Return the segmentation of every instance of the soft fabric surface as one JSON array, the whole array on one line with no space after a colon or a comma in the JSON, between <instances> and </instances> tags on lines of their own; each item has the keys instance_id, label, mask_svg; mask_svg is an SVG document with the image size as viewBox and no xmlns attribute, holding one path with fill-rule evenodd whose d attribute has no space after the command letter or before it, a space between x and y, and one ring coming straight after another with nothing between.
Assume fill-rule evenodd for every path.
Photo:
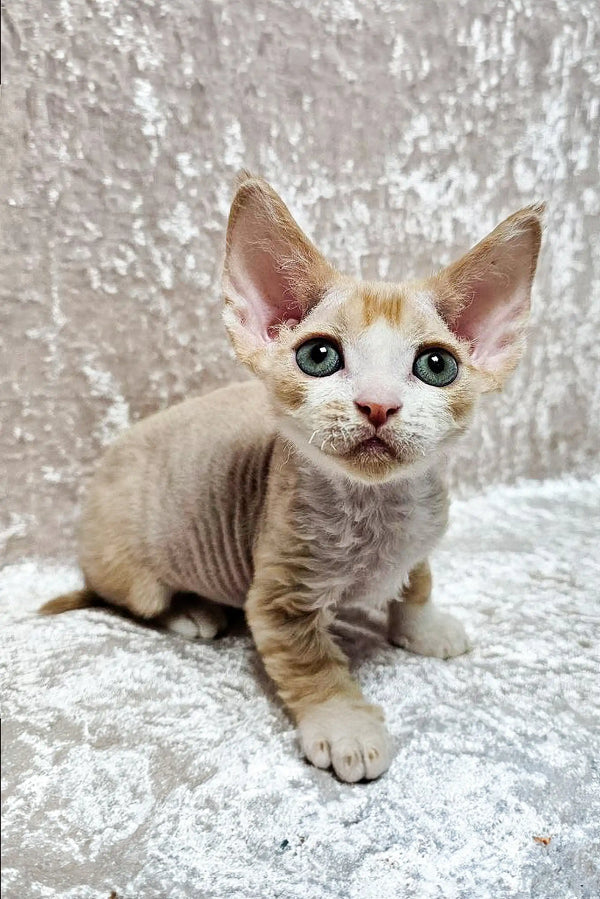
<instances>
[{"instance_id":1,"label":"soft fabric surface","mask_svg":"<svg viewBox=\"0 0 600 899\"><path fill-rule=\"evenodd\" d=\"M224 897L420 897L597 897L600 891L600 787L598 778L599 684L600 478L589 482L563 481L496 489L482 497L454 504L450 531L434 562L437 599L463 618L477 646L470 655L448 662L416 657L386 645L376 615L365 621L350 613L341 629L367 694L385 707L398 750L390 771L377 782L351 786L307 765L300 757L293 728L270 688L244 627L212 645L191 644L101 610L79 611L50 620L32 615L39 602L78 583L77 571L51 562L25 561L1 572L4 801L4 899L107 899L113 889L121 899Z\"/></svg>"}]
</instances>

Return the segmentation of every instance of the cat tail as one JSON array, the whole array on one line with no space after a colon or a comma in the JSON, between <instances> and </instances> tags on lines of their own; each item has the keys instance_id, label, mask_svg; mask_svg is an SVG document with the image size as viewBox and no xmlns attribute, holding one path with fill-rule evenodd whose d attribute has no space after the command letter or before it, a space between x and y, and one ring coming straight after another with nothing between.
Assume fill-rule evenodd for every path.
<instances>
[{"instance_id":1,"label":"cat tail","mask_svg":"<svg viewBox=\"0 0 600 899\"><path fill-rule=\"evenodd\" d=\"M59 614L68 611L93 607L104 605L102 599L89 588L84 588L63 594L47 602L38 609L38 614L43 615L50 615Z\"/></svg>"}]
</instances>

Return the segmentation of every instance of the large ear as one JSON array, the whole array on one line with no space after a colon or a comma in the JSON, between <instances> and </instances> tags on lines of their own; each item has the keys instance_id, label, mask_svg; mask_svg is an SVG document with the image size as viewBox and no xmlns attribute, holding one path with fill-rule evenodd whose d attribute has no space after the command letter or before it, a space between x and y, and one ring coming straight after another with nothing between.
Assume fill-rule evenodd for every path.
<instances>
[{"instance_id":1,"label":"large ear","mask_svg":"<svg viewBox=\"0 0 600 899\"><path fill-rule=\"evenodd\" d=\"M327 286L335 278L335 272L302 231L281 199L264 180L243 172L230 211L226 242L226 252L222 282L225 305L224 314L225 322L237 352L245 361L249 361L254 352L275 340L281 325L294 326L320 301Z\"/></svg>"},{"instance_id":2,"label":"large ear","mask_svg":"<svg viewBox=\"0 0 600 899\"><path fill-rule=\"evenodd\" d=\"M524 208L507 219L463 257L439 273L434 279L438 310L453 332L460 338L470 343L472 363L486 375L490 389L499 388L517 364L523 349L530 304L531 285L535 272L541 240L544 206L541 204Z\"/></svg>"}]
</instances>

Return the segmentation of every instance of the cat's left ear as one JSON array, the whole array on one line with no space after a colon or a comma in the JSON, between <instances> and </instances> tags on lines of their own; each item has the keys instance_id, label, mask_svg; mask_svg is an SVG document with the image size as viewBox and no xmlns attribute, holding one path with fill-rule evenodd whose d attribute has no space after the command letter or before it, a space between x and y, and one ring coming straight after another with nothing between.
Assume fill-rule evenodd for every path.
<instances>
[{"instance_id":1,"label":"cat's left ear","mask_svg":"<svg viewBox=\"0 0 600 899\"><path fill-rule=\"evenodd\" d=\"M266 348L276 339L282 326L294 326L317 304L335 277L335 271L318 251L296 223L282 200L263 179L241 172L239 186L232 203L227 230L226 249L222 283L225 303L224 314L225 323L237 353L242 360L252 365L257 352Z\"/></svg>"},{"instance_id":2,"label":"cat's left ear","mask_svg":"<svg viewBox=\"0 0 600 899\"><path fill-rule=\"evenodd\" d=\"M456 336L470 343L472 364L484 374L489 389L498 389L517 364L523 350L530 305L531 289L541 241L544 206L540 204L524 208L507 219L463 257L440 272L433 280L438 311Z\"/></svg>"}]
</instances>

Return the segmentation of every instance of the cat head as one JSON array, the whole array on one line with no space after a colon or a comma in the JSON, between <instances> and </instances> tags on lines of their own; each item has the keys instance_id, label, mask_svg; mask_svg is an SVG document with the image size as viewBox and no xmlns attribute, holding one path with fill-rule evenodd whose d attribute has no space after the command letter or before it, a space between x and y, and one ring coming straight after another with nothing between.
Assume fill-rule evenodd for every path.
<instances>
[{"instance_id":1,"label":"cat head","mask_svg":"<svg viewBox=\"0 0 600 899\"><path fill-rule=\"evenodd\" d=\"M507 219L462 258L429 278L398 283L368 282L341 275L317 250L296 223L281 199L264 180L243 172L229 215L223 278L224 320L238 357L267 385L280 433L321 467L367 483L416 474L447 450L466 427L481 393L501 388L522 354L533 277L541 240L542 205L527 207Z\"/></svg>"}]
</instances>

